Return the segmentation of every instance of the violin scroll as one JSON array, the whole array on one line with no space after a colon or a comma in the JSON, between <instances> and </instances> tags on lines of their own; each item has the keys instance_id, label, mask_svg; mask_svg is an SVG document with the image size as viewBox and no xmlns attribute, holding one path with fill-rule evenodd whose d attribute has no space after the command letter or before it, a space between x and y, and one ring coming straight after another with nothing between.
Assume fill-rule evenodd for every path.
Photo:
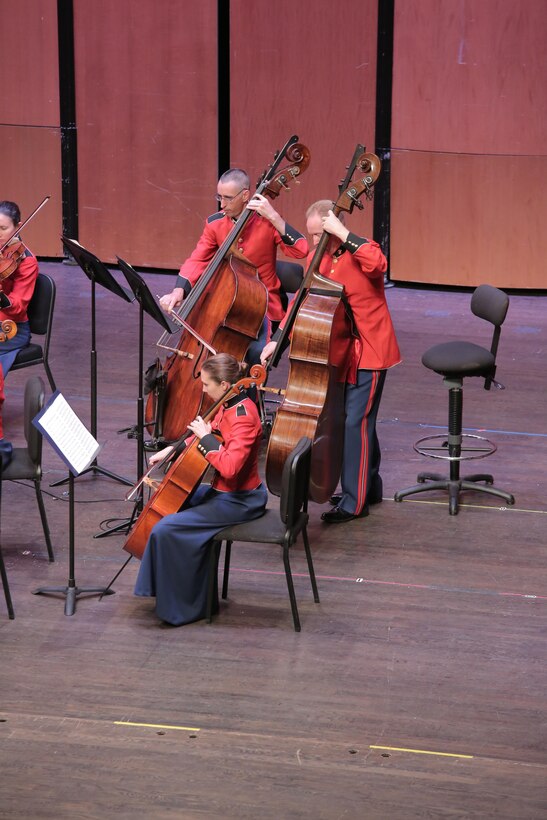
<instances>
[{"instance_id":1,"label":"violin scroll","mask_svg":"<svg viewBox=\"0 0 547 820\"><path fill-rule=\"evenodd\" d=\"M17 332L17 326L15 322L8 319L4 320L0 323L0 343L13 338Z\"/></svg>"}]
</instances>

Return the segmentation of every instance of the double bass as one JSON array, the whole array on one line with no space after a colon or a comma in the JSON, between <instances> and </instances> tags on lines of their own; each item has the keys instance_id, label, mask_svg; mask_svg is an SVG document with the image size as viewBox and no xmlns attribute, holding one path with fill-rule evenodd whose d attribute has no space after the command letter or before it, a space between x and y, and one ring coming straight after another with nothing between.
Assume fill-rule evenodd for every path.
<instances>
[{"instance_id":1,"label":"double bass","mask_svg":"<svg viewBox=\"0 0 547 820\"><path fill-rule=\"evenodd\" d=\"M138 558L142 557L151 531L154 525L167 514L178 512L199 485L210 464L198 449L199 440L196 436L170 466L164 478L157 487L137 519L125 542L123 549ZM255 365L250 369L249 376L241 379L236 383L216 402L212 405L203 417L205 422L211 420L222 404L243 391L263 384L266 376L265 368L260 365ZM154 486L149 478L150 470L128 494L125 499L130 500L143 483ZM168 454L166 462L172 455Z\"/></svg>"},{"instance_id":2,"label":"double bass","mask_svg":"<svg viewBox=\"0 0 547 820\"><path fill-rule=\"evenodd\" d=\"M266 481L270 492L280 496L283 465L287 457L302 436L308 436L312 441L310 486L309 497L317 503L325 503L335 490L340 475L343 451L345 379L355 337L350 309L345 300L343 285L320 274L319 268L331 236L323 232L301 286L293 301L268 367L276 367L291 334L288 381L283 402L277 412L271 433L266 460ZM332 212L337 216L343 211L351 213L354 207L363 208L360 197L364 194L371 199L373 186L381 170L381 162L374 153L366 153L362 145L357 145L345 178L339 186L339 195Z\"/></svg>"},{"instance_id":3,"label":"double bass","mask_svg":"<svg viewBox=\"0 0 547 820\"><path fill-rule=\"evenodd\" d=\"M176 349L172 348L159 377L161 390L150 392L146 410L146 422L151 432L155 429L158 440L170 441L179 437L190 422L202 411L203 395L199 378L200 369L205 359L217 352L229 353L239 360L243 360L250 343L258 337L267 309L267 289L258 277L256 269L237 250L237 241L253 212L245 209L178 311L171 313L172 320L182 328ZM255 192L274 198L308 168L310 157L308 149L293 135L275 156L273 164L262 175ZM170 334L164 333L157 344L159 348L163 348ZM281 162L288 159L289 165L280 169Z\"/></svg>"}]
</instances>

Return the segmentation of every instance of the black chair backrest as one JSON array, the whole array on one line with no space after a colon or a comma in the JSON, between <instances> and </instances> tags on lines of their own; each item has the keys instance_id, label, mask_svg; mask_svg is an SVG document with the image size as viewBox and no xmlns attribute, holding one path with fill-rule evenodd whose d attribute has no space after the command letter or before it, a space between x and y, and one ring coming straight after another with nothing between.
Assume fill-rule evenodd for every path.
<instances>
[{"instance_id":1,"label":"black chair backrest","mask_svg":"<svg viewBox=\"0 0 547 820\"><path fill-rule=\"evenodd\" d=\"M472 295L471 304L471 310L477 316L488 321L499 328L503 323L507 313L509 302L509 298L506 293L499 289L490 285L485 284L477 287Z\"/></svg>"},{"instance_id":2,"label":"black chair backrest","mask_svg":"<svg viewBox=\"0 0 547 820\"><path fill-rule=\"evenodd\" d=\"M509 298L505 292L495 287L485 284L477 287L472 296L471 303L471 309L474 314L480 318L484 319L494 325L494 330L490 349L495 361L496 359L502 325L506 316L509 304ZM495 372L495 364L491 376L492 377L486 379L484 387L489 391Z\"/></svg>"},{"instance_id":3,"label":"black chair backrest","mask_svg":"<svg viewBox=\"0 0 547 820\"><path fill-rule=\"evenodd\" d=\"M281 283L283 290L287 293L295 293L299 288L304 276L303 266L301 264L287 261L280 260L276 262L276 273Z\"/></svg>"},{"instance_id":4,"label":"black chair backrest","mask_svg":"<svg viewBox=\"0 0 547 820\"><path fill-rule=\"evenodd\" d=\"M52 315L55 301L55 284L52 278L46 274L39 273L36 282L34 291L28 307L28 315L31 334L44 335L46 334L50 325Z\"/></svg>"},{"instance_id":5,"label":"black chair backrest","mask_svg":"<svg viewBox=\"0 0 547 820\"><path fill-rule=\"evenodd\" d=\"M24 429L29 455L33 463L37 465L40 464L42 451L42 436L38 429L32 424L32 420L43 407L45 400L45 388L43 380L38 376L32 376L26 381L24 396Z\"/></svg>"},{"instance_id":6,"label":"black chair backrest","mask_svg":"<svg viewBox=\"0 0 547 820\"><path fill-rule=\"evenodd\" d=\"M311 461L311 440L307 437L302 437L286 459L282 473L280 503L280 518L287 527L291 527L296 521L301 510L307 507Z\"/></svg>"}]
</instances>

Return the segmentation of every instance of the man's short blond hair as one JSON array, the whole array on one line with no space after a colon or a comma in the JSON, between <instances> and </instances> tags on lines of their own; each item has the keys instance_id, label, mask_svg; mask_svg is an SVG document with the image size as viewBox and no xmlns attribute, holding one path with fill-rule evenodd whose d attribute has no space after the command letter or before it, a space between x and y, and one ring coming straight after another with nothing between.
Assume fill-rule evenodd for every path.
<instances>
[{"instance_id":1,"label":"man's short blond hair","mask_svg":"<svg viewBox=\"0 0 547 820\"><path fill-rule=\"evenodd\" d=\"M306 212L306 221L314 214L317 213L322 218L328 216L328 212L333 209L334 205L332 200L323 199L317 201L310 205ZM341 212L338 216L338 219L345 225L345 213Z\"/></svg>"},{"instance_id":2,"label":"man's short blond hair","mask_svg":"<svg viewBox=\"0 0 547 820\"><path fill-rule=\"evenodd\" d=\"M308 219L312 214L317 213L321 217L327 217L329 210L333 210L334 203L330 200L322 199L315 202L310 205L306 212L306 219Z\"/></svg>"}]
</instances>

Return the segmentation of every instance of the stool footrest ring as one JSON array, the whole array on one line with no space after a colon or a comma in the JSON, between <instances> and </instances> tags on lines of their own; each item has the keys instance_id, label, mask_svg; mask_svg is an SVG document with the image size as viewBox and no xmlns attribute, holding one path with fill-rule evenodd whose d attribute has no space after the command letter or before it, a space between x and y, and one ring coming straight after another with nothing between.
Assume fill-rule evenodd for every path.
<instances>
[{"instance_id":1,"label":"stool footrest ring","mask_svg":"<svg viewBox=\"0 0 547 820\"><path fill-rule=\"evenodd\" d=\"M424 437L415 442L413 449L420 454L432 458L440 459L452 462L456 462L475 459L485 458L493 454L497 450L497 446L489 440L483 437L472 434L461 434L461 442L460 455L456 456L449 454L448 433L443 433ZM477 442L475 446L471 446L473 442ZM469 442L467 446L467 440L474 440Z\"/></svg>"}]
</instances>

